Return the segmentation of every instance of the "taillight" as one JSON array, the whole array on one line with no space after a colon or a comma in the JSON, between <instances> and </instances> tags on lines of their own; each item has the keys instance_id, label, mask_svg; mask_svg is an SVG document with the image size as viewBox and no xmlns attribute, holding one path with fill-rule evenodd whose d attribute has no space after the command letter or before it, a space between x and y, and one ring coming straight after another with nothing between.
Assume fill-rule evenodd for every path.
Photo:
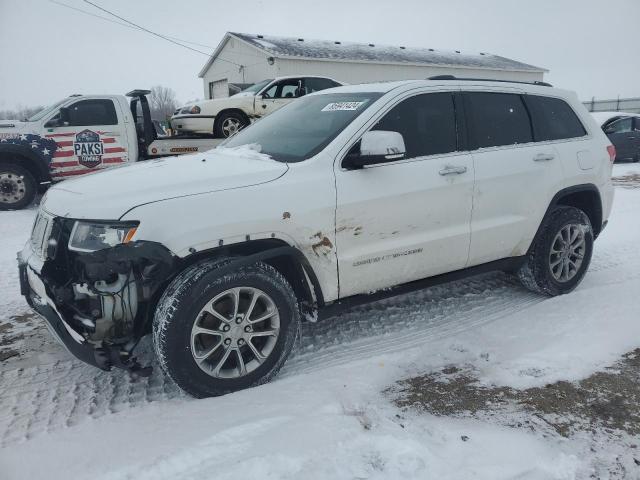
<instances>
[{"instance_id":1,"label":"taillight","mask_svg":"<svg viewBox=\"0 0 640 480\"><path fill-rule=\"evenodd\" d=\"M608 145L607 147L607 151L609 155L610 159L611 164L612 163L615 161L616 155L616 150L614 145Z\"/></svg>"}]
</instances>

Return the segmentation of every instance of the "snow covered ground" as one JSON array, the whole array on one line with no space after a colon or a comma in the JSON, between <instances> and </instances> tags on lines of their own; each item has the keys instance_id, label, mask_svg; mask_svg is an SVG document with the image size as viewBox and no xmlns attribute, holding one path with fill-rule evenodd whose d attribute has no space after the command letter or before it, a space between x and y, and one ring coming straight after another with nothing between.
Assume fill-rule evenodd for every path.
<instances>
[{"instance_id":1,"label":"snow covered ground","mask_svg":"<svg viewBox=\"0 0 640 480\"><path fill-rule=\"evenodd\" d=\"M541 386L560 380L578 381L616 362L622 355L640 346L640 165L615 165L614 176L621 177L609 226L596 243L591 269L580 287L570 295L549 299L530 294L504 273L488 274L365 306L316 324L304 324L303 339L278 378L270 384L218 398L196 400L186 397L156 369L150 378L132 382L124 372L104 373L76 361L50 339L48 333L19 296L15 255L28 235L34 211L0 212L0 479L173 479L177 478L330 479L548 479L605 478L617 474L627 478L640 478L638 439L595 434L584 437L563 437L543 428L516 428L501 420L500 412L488 419L446 417L399 409L393 403L393 388L398 380L456 365L473 370L479 384L525 388ZM530 417L533 426L544 421Z\"/></svg>"}]
</instances>

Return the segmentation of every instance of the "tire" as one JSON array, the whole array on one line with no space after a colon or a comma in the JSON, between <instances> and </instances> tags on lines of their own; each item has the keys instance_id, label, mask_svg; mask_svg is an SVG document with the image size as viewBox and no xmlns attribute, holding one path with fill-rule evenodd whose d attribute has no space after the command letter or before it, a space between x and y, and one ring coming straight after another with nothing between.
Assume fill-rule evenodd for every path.
<instances>
[{"instance_id":1,"label":"tire","mask_svg":"<svg viewBox=\"0 0 640 480\"><path fill-rule=\"evenodd\" d=\"M568 293L575 289L583 278L589 266L593 250L594 236L592 226L588 217L582 210L572 207L560 206L554 208L546 220L541 231L535 240L527 256L524 265L518 270L518 277L523 285L534 292L554 296ZM572 237L574 233L578 234L574 241L570 240L565 253L566 237ZM580 242L580 235L582 235L582 247L573 249Z\"/></svg>"},{"instance_id":2,"label":"tire","mask_svg":"<svg viewBox=\"0 0 640 480\"><path fill-rule=\"evenodd\" d=\"M217 117L214 126L214 136L220 138L228 138L247 126L249 123L243 115L237 112L231 111L229 112L224 112ZM231 125L235 125L235 127L231 127Z\"/></svg>"},{"instance_id":3,"label":"tire","mask_svg":"<svg viewBox=\"0 0 640 480\"><path fill-rule=\"evenodd\" d=\"M25 168L18 164L0 162L0 210L17 210L22 209L30 205L33 201L37 193L37 184L32 174Z\"/></svg>"},{"instance_id":4,"label":"tire","mask_svg":"<svg viewBox=\"0 0 640 480\"><path fill-rule=\"evenodd\" d=\"M198 398L222 395L268 382L279 372L294 346L300 327L300 315L296 297L287 280L271 266L261 263L240 267L235 271L219 275L216 270L231 260L206 260L188 268L169 285L159 302L153 319L153 336L155 352L162 368L181 389ZM223 313L223 308L233 305L234 295L229 291L239 291L238 313L247 310L241 324L238 316L234 324L232 311L225 322L207 312L202 312L205 308ZM248 307L255 292L259 292L253 311L263 309L256 314L264 316L275 310L277 312L263 322L248 324L252 317L257 320ZM261 363L254 351L265 355ZM216 334L194 333L203 329ZM231 331L224 333L223 329L228 327ZM277 335L267 334L277 330ZM242 365L246 373L241 373Z\"/></svg>"}]
</instances>

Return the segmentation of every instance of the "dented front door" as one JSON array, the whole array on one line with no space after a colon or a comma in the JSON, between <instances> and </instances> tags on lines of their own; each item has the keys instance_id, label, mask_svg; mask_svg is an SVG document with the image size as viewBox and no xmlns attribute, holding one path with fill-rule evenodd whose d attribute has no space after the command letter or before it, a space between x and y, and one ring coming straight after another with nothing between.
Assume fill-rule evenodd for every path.
<instances>
[{"instance_id":1,"label":"dented front door","mask_svg":"<svg viewBox=\"0 0 640 480\"><path fill-rule=\"evenodd\" d=\"M400 132L403 136L407 150L406 159L366 167L360 170L346 170L337 164L335 169L337 193L336 232L341 297L374 291L419 279L464 268L468 258L474 177L472 156L457 149L454 107L452 93L434 93L410 97L389 111L372 129Z\"/></svg>"}]
</instances>

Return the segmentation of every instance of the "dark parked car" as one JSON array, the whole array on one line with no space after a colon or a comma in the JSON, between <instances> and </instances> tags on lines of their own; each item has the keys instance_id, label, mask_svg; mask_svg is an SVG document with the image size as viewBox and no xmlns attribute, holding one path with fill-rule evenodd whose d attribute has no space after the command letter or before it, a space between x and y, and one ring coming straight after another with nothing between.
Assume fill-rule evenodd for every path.
<instances>
[{"instance_id":1,"label":"dark parked car","mask_svg":"<svg viewBox=\"0 0 640 480\"><path fill-rule=\"evenodd\" d=\"M605 133L616 148L616 161L627 161L640 162L640 115L621 112L599 112L594 115Z\"/></svg>"}]
</instances>

